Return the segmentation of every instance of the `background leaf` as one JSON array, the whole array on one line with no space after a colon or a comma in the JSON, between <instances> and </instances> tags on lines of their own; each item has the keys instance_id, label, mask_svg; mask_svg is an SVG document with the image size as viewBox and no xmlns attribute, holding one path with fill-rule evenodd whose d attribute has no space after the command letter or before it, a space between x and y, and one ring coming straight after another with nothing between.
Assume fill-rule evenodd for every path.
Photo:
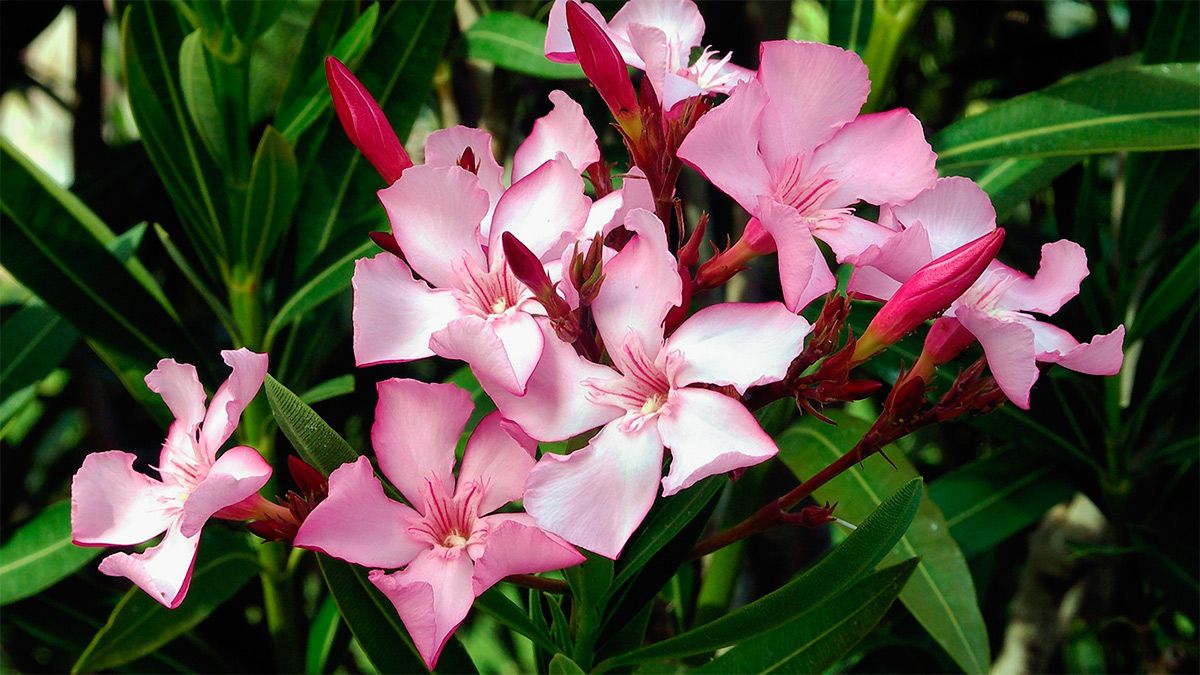
<instances>
[{"instance_id":1,"label":"background leaf","mask_svg":"<svg viewBox=\"0 0 1200 675\"><path fill-rule=\"evenodd\" d=\"M467 57L492 63L501 68L526 75L549 79L581 79L585 76L580 66L573 64L562 64L551 61L544 56L543 48L547 29L546 25L528 17L508 11L493 11L480 17L463 35Z\"/></svg>"},{"instance_id":2,"label":"background leaf","mask_svg":"<svg viewBox=\"0 0 1200 675\"><path fill-rule=\"evenodd\" d=\"M70 517L70 500L64 500L49 506L16 530L0 549L0 605L5 605L36 594L79 569L102 552L102 548L76 546L72 543Z\"/></svg>"}]
</instances>

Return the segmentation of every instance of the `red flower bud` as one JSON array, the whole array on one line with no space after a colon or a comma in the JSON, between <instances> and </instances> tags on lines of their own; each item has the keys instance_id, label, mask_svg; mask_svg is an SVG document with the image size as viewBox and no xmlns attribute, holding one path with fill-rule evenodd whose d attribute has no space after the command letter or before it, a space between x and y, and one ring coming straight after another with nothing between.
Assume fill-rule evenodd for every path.
<instances>
[{"instance_id":1,"label":"red flower bud","mask_svg":"<svg viewBox=\"0 0 1200 675\"><path fill-rule=\"evenodd\" d=\"M326 58L326 75L337 115L349 139L374 167L389 185L395 182L407 168L413 164L377 102L353 74L335 56Z\"/></svg>"},{"instance_id":2,"label":"red flower bud","mask_svg":"<svg viewBox=\"0 0 1200 675\"><path fill-rule=\"evenodd\" d=\"M614 116L624 129L625 122L636 116L639 109L638 100L625 63L618 49L604 30L577 2L567 2L565 10L568 30L580 65Z\"/></svg>"},{"instance_id":3,"label":"red flower bud","mask_svg":"<svg viewBox=\"0 0 1200 675\"><path fill-rule=\"evenodd\" d=\"M946 309L974 283L995 257L1003 241L1004 230L1000 228L960 247L927 264L901 285L875 316L858 342L853 357L855 363L861 362L910 333L926 320Z\"/></svg>"}]
</instances>

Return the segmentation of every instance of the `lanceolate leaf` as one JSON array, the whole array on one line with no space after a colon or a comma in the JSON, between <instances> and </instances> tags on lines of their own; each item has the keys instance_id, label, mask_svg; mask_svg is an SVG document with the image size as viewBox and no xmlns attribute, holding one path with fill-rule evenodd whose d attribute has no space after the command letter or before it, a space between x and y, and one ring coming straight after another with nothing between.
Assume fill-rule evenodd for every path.
<instances>
[{"instance_id":1,"label":"lanceolate leaf","mask_svg":"<svg viewBox=\"0 0 1200 675\"><path fill-rule=\"evenodd\" d=\"M870 573L905 533L917 512L921 497L920 480L912 480L882 503L846 540L804 573L777 590L733 612L679 635L611 659L602 664L611 667L642 661L674 658L708 652L749 639L758 634L794 620L814 605L833 596L856 580Z\"/></svg>"},{"instance_id":2,"label":"lanceolate leaf","mask_svg":"<svg viewBox=\"0 0 1200 675\"><path fill-rule=\"evenodd\" d=\"M865 51L871 26L875 0L843 0L829 5L829 37L830 43L855 52L861 56Z\"/></svg>"},{"instance_id":3,"label":"lanceolate leaf","mask_svg":"<svg viewBox=\"0 0 1200 675\"><path fill-rule=\"evenodd\" d=\"M281 306L278 312L269 324L266 336L267 345L271 344L280 331L312 309L341 292L348 292L356 260L378 250L377 246L367 238L359 246L343 253L327 263L319 261L314 266L314 272Z\"/></svg>"},{"instance_id":4,"label":"lanceolate leaf","mask_svg":"<svg viewBox=\"0 0 1200 675\"><path fill-rule=\"evenodd\" d=\"M305 669L307 675L317 675L326 672L329 658L337 638L342 621L335 602L332 595L326 595L318 610L309 628L306 650Z\"/></svg>"},{"instance_id":5,"label":"lanceolate leaf","mask_svg":"<svg viewBox=\"0 0 1200 675\"><path fill-rule=\"evenodd\" d=\"M160 647L190 630L202 621L215 609L239 591L242 586L259 572L258 559L245 533L237 533L214 526L204 531L186 600L176 609L168 610L139 588L133 587L125 595L75 664L71 672L95 672L107 670L154 652Z\"/></svg>"},{"instance_id":6,"label":"lanceolate leaf","mask_svg":"<svg viewBox=\"0 0 1200 675\"><path fill-rule=\"evenodd\" d=\"M742 644L696 671L702 673L752 672L757 673L818 673L827 669L865 637L886 612L917 567L917 559L910 559L871 575L838 594L810 607L797 619Z\"/></svg>"},{"instance_id":7,"label":"lanceolate leaf","mask_svg":"<svg viewBox=\"0 0 1200 675\"><path fill-rule=\"evenodd\" d=\"M1079 157L1064 156L1041 158L1007 158L988 165L967 168L959 173L973 179L989 196L996 211L998 221L1003 222L1014 209L1039 191L1047 187L1054 179L1079 162Z\"/></svg>"},{"instance_id":8,"label":"lanceolate leaf","mask_svg":"<svg viewBox=\"0 0 1200 675\"><path fill-rule=\"evenodd\" d=\"M196 30L183 39L179 52L179 74L180 88L189 114L208 153L222 167L228 168L229 139L225 127L225 121L217 105L200 30Z\"/></svg>"},{"instance_id":9,"label":"lanceolate leaf","mask_svg":"<svg viewBox=\"0 0 1200 675\"><path fill-rule=\"evenodd\" d=\"M78 340L78 332L56 312L39 301L32 301L6 321L0 329L0 354L4 355L0 363L0 401L6 400L14 393L36 382L47 375L65 359Z\"/></svg>"},{"instance_id":10,"label":"lanceolate leaf","mask_svg":"<svg viewBox=\"0 0 1200 675\"><path fill-rule=\"evenodd\" d=\"M548 79L582 79L585 75L579 66L552 62L545 57L543 50L547 26L531 18L508 11L493 11L479 18L464 34L467 56L492 63L501 68L523 74Z\"/></svg>"},{"instance_id":11,"label":"lanceolate leaf","mask_svg":"<svg viewBox=\"0 0 1200 675\"><path fill-rule=\"evenodd\" d=\"M36 594L76 571L100 553L103 549L78 547L71 542L70 503L68 499L48 507L16 530L0 550L0 605L4 605Z\"/></svg>"},{"instance_id":12,"label":"lanceolate leaf","mask_svg":"<svg viewBox=\"0 0 1200 675\"><path fill-rule=\"evenodd\" d=\"M558 649L552 638L542 628L535 624L523 610L504 595L500 588L495 586L476 598L474 607L484 612L502 624L528 638L542 648L552 652Z\"/></svg>"},{"instance_id":13,"label":"lanceolate leaf","mask_svg":"<svg viewBox=\"0 0 1200 675\"><path fill-rule=\"evenodd\" d=\"M301 279L310 279L309 268L318 257L332 247L334 258L361 245L373 224L384 220L375 192L383 186L378 176L338 129L325 136L317 160L307 175L299 209L297 267ZM429 89L433 73L448 36L454 3L404 0L395 4L381 20L378 33L355 75L376 98L400 139L406 138Z\"/></svg>"},{"instance_id":14,"label":"lanceolate leaf","mask_svg":"<svg viewBox=\"0 0 1200 675\"><path fill-rule=\"evenodd\" d=\"M151 361L167 354L189 357L191 344L173 314L159 301L159 294L149 291L144 281L105 247L114 240L107 228L97 229L95 216L61 190L6 142L0 142L0 180L5 186L0 202L4 222L0 230L0 260L6 269L48 305L70 320L85 336Z\"/></svg>"},{"instance_id":15,"label":"lanceolate leaf","mask_svg":"<svg viewBox=\"0 0 1200 675\"><path fill-rule=\"evenodd\" d=\"M931 139L943 173L955 173L965 167L1013 157L1030 158L1080 155L1131 150L1191 149L1200 147L1200 64L1162 64L1158 65L1112 67L1093 70L1039 91L1005 101L986 111L955 123Z\"/></svg>"},{"instance_id":16,"label":"lanceolate leaf","mask_svg":"<svg viewBox=\"0 0 1200 675\"><path fill-rule=\"evenodd\" d=\"M1196 245L1183 257L1173 270L1166 275L1141 306L1131 330L1130 340L1143 337L1173 317L1186 302L1194 302L1197 292L1196 270L1200 263L1200 245Z\"/></svg>"},{"instance_id":17,"label":"lanceolate leaf","mask_svg":"<svg viewBox=\"0 0 1200 675\"><path fill-rule=\"evenodd\" d=\"M298 195L298 171L294 153L287 140L272 127L268 126L261 139L253 161L250 182L239 235L241 260L249 264L251 271L260 269L276 243L291 222Z\"/></svg>"},{"instance_id":18,"label":"lanceolate leaf","mask_svg":"<svg viewBox=\"0 0 1200 675\"><path fill-rule=\"evenodd\" d=\"M722 476L707 479L675 496L663 500L658 508L648 516L642 527L622 553L617 564L612 584L615 589L630 580L639 571L715 497L727 482Z\"/></svg>"},{"instance_id":19,"label":"lanceolate leaf","mask_svg":"<svg viewBox=\"0 0 1200 675\"><path fill-rule=\"evenodd\" d=\"M297 396L268 374L264 386L268 401L277 424L298 452L302 459L326 475L343 464L355 461L358 455L346 441Z\"/></svg>"},{"instance_id":20,"label":"lanceolate leaf","mask_svg":"<svg viewBox=\"0 0 1200 675\"><path fill-rule=\"evenodd\" d=\"M929 633L966 673L986 672L990 660L987 634L978 605L973 580L962 553L950 533L946 521L933 501L925 497L910 529L885 561L894 562L918 556L923 560L899 597ZM838 515L853 523L863 521L887 495L918 475L898 448L889 447L884 450L898 469L893 469L882 457L871 457L814 492L818 500L838 503ZM867 422L843 413L833 413L838 426L831 426L812 417L806 417L778 439L781 460L801 479L809 477L849 450L870 427Z\"/></svg>"}]
</instances>

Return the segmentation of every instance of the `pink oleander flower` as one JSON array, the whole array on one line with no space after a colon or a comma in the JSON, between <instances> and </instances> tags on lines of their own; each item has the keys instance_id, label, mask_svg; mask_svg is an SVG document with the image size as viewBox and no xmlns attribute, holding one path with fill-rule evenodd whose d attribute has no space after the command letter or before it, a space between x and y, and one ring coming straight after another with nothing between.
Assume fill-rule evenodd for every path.
<instances>
[{"instance_id":1,"label":"pink oleander flower","mask_svg":"<svg viewBox=\"0 0 1200 675\"><path fill-rule=\"evenodd\" d=\"M490 513L521 496L523 484L534 463L535 443L495 412L484 418L468 440L457 479L454 475L455 447L473 408L469 394L457 386L391 378L378 384L378 401L372 439L381 473L398 489L412 507L389 499L366 456L338 468L330 475L328 496L308 515L295 538L295 544L373 569L368 579L391 600L426 664L432 669L449 637L464 619L475 598L506 576L556 570L583 562L583 556L559 538L541 530L526 513Z\"/></svg>"},{"instance_id":2,"label":"pink oleander flower","mask_svg":"<svg viewBox=\"0 0 1200 675\"><path fill-rule=\"evenodd\" d=\"M530 136L515 153L512 187L503 187L500 168L492 154L490 136L481 130L458 127L431 133L426 146L426 163L406 170L401 179L378 193L392 224L393 235L404 259L388 253L357 261L354 276L354 349L358 366L414 360L436 355L467 361L478 375L520 395L542 352L543 338L533 318L546 311L508 266L501 243L505 232L515 237L542 262L551 264L552 279L562 277L556 267L575 241L612 228L625 211L644 202L653 203L643 180L630 179L629 186L593 203L585 196L581 170L599 158L596 139L579 106L562 92L552 92L555 110L537 121ZM467 149L477 162L474 173L457 165Z\"/></svg>"},{"instance_id":3,"label":"pink oleander flower","mask_svg":"<svg viewBox=\"0 0 1200 675\"><path fill-rule=\"evenodd\" d=\"M267 369L267 356L243 349L222 352L222 357L233 371L205 409L205 393L193 366L165 359L145 378L148 388L160 394L175 417L162 448L158 466L159 480L133 470L136 455L116 450L89 454L73 478L71 502L72 541L79 546L133 546L166 532L160 543L141 553L115 553L102 560L98 569L106 575L127 577L167 608L175 608L183 601L188 589L202 528L210 517L244 519L253 516L266 502L256 494L271 476L271 467L253 447L235 446L217 457L217 451L232 435L241 414L261 386Z\"/></svg>"},{"instance_id":4,"label":"pink oleander flower","mask_svg":"<svg viewBox=\"0 0 1200 675\"><path fill-rule=\"evenodd\" d=\"M585 59L577 54L580 39L569 28L567 5L574 4L583 9L616 48L625 64L644 71L665 109L669 110L677 103L691 97L709 94L728 94L736 85L753 77L753 71L730 63L731 54L720 58L714 50L705 47L696 59L692 60L693 49L701 46L706 24L692 0L630 0L607 23L594 5L573 0L556 0L550 12L544 51L548 59L562 63L579 63ZM584 46L592 49L599 36L583 36Z\"/></svg>"},{"instance_id":5,"label":"pink oleander flower","mask_svg":"<svg viewBox=\"0 0 1200 675\"><path fill-rule=\"evenodd\" d=\"M679 148L678 155L753 215L741 240L715 265L730 274L752 257L778 250L781 281L786 305L795 312L835 287L835 280L812 236L827 242L841 261L886 237L891 231L852 215L852 206L861 200L876 205L907 202L936 180L935 157L916 118L903 109L858 116L870 90L866 67L856 54L828 45L790 41L763 42L760 67L754 79L739 85L728 100L703 116Z\"/></svg>"},{"instance_id":6,"label":"pink oleander flower","mask_svg":"<svg viewBox=\"0 0 1200 675\"><path fill-rule=\"evenodd\" d=\"M664 338L664 318L681 300L682 284L661 223L650 211L634 210L626 217L625 228L636 235L604 265L605 280L591 306L596 325L614 365L610 367L584 360L568 345L556 339L544 320L539 320L547 347L523 397L514 396L490 380L480 380L503 414L540 441L562 440L603 425L587 446L568 455L544 455L526 482L525 507L541 526L572 543L615 559L652 505L660 484L668 497L706 477L754 465L777 454L776 446L740 401L712 389L693 386L700 383L730 387L743 394L748 387L782 380L811 326L780 303L726 303L705 308L683 322L671 336ZM665 447L671 450L671 466L666 476L661 475Z\"/></svg>"},{"instance_id":7,"label":"pink oleander flower","mask_svg":"<svg viewBox=\"0 0 1200 675\"><path fill-rule=\"evenodd\" d=\"M1038 363L1055 363L1084 374L1111 375L1119 371L1123 358L1124 326L1082 344L1065 331L1033 317L1033 313L1051 316L1079 292L1080 284L1088 274L1086 252L1077 244L1066 239L1043 245L1039 270L1033 278L995 260L963 295L953 302L945 314L979 340L993 375L1005 395L1019 407L1028 408L1031 388L1039 376ZM945 178L908 204L883 209L880 220L896 232L880 244L870 246L854 259L856 266L848 288L854 293L886 300L931 257L995 230L995 212L985 193L966 178ZM941 329L953 345L961 345L962 339L949 323Z\"/></svg>"},{"instance_id":8,"label":"pink oleander flower","mask_svg":"<svg viewBox=\"0 0 1200 675\"><path fill-rule=\"evenodd\" d=\"M330 56L326 58L326 74L336 113L346 134L388 184L393 183L413 164L377 102L353 74L336 57Z\"/></svg>"}]
</instances>

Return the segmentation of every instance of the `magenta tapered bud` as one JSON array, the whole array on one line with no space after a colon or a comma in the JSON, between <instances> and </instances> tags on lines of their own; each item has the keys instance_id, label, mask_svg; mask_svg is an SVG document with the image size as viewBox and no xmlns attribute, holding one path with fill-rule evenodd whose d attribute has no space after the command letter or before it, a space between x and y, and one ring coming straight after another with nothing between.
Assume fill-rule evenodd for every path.
<instances>
[{"instance_id":1,"label":"magenta tapered bud","mask_svg":"<svg viewBox=\"0 0 1200 675\"><path fill-rule=\"evenodd\" d=\"M501 238L502 245L506 260L514 275L536 295L554 292L554 286L540 260L521 242L509 232L503 232Z\"/></svg>"},{"instance_id":2,"label":"magenta tapered bud","mask_svg":"<svg viewBox=\"0 0 1200 675\"><path fill-rule=\"evenodd\" d=\"M997 229L946 254L924 266L903 283L875 316L858 342L852 360L858 364L908 334L928 319L945 310L973 284L997 255L1005 234L1002 228Z\"/></svg>"},{"instance_id":3,"label":"magenta tapered bud","mask_svg":"<svg viewBox=\"0 0 1200 675\"><path fill-rule=\"evenodd\" d=\"M618 49L604 30L577 2L567 2L565 9L567 26L577 58L585 74L594 86L614 116L624 129L624 121L635 116L639 109L638 100L625 63Z\"/></svg>"},{"instance_id":4,"label":"magenta tapered bud","mask_svg":"<svg viewBox=\"0 0 1200 675\"><path fill-rule=\"evenodd\" d=\"M330 56L326 60L326 74L336 113L348 137L389 185L395 182L403 172L413 164L377 102L353 74L336 57Z\"/></svg>"}]
</instances>

